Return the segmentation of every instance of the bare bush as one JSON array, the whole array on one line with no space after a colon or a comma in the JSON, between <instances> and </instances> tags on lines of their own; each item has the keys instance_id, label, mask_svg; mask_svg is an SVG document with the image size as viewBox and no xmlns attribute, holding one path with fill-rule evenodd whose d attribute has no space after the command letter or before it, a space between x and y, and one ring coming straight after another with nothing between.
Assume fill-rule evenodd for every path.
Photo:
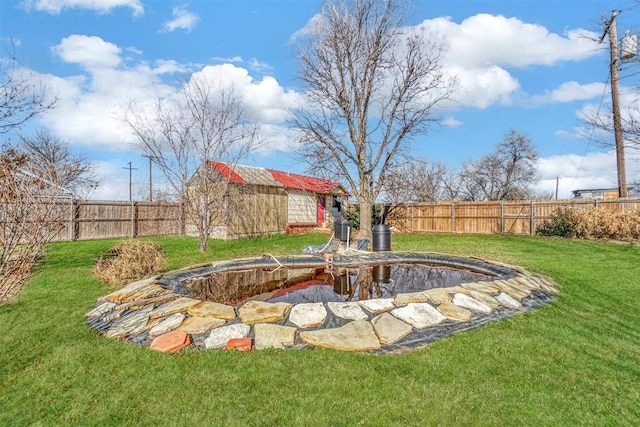
<instances>
[{"instance_id":1,"label":"bare bush","mask_svg":"<svg viewBox=\"0 0 640 427\"><path fill-rule=\"evenodd\" d=\"M570 208L565 208L554 211L549 219L537 228L536 232L540 235L587 239L601 239L627 241L640 240L640 211L636 210L624 213L615 212L605 208L595 209L588 211L580 211Z\"/></svg>"},{"instance_id":2,"label":"bare bush","mask_svg":"<svg viewBox=\"0 0 640 427\"><path fill-rule=\"evenodd\" d=\"M35 172L29 168L29 157L10 148L2 147L0 154L0 303L11 300L21 288L36 262L43 254L44 244L51 240L63 228L62 217L65 209L57 202L60 195L59 184L45 171ZM48 93L45 85L31 73L26 72L18 66L14 50L15 46L12 39L11 47L7 52L8 58L0 58L0 136L18 130L36 116L54 108L58 98Z\"/></svg>"},{"instance_id":3,"label":"bare bush","mask_svg":"<svg viewBox=\"0 0 640 427\"><path fill-rule=\"evenodd\" d=\"M111 248L108 255L100 258L94 266L94 273L105 283L116 286L123 285L130 282L150 277L164 270L166 266L166 261L161 248L158 244L136 240L127 240Z\"/></svg>"},{"instance_id":4,"label":"bare bush","mask_svg":"<svg viewBox=\"0 0 640 427\"><path fill-rule=\"evenodd\" d=\"M32 175L26 167L28 160L26 156L12 150L7 150L0 153L0 302L11 300L19 290L39 258L43 255L45 243L49 242L62 231L68 214L65 204L60 202L61 194L55 184L44 177Z\"/></svg>"}]
</instances>

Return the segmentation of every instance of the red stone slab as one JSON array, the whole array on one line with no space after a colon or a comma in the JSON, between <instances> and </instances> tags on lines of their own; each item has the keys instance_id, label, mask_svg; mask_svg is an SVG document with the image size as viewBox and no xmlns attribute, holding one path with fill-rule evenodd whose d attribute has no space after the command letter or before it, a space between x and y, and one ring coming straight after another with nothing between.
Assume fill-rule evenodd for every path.
<instances>
[{"instance_id":1,"label":"red stone slab","mask_svg":"<svg viewBox=\"0 0 640 427\"><path fill-rule=\"evenodd\" d=\"M155 338L152 342L150 346L151 349L165 353L169 352L174 353L190 345L191 341L190 335L181 331L171 331Z\"/></svg>"},{"instance_id":2,"label":"red stone slab","mask_svg":"<svg viewBox=\"0 0 640 427\"><path fill-rule=\"evenodd\" d=\"M241 351L250 351L252 348L252 338L233 338L228 341L225 348L226 350L230 350L235 349Z\"/></svg>"}]
</instances>

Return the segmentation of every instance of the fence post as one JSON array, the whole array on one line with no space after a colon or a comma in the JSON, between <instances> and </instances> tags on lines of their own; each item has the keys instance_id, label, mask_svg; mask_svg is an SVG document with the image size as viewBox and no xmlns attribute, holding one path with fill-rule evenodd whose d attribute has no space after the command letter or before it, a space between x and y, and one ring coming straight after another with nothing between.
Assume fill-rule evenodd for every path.
<instances>
[{"instance_id":1,"label":"fence post","mask_svg":"<svg viewBox=\"0 0 640 427\"><path fill-rule=\"evenodd\" d=\"M69 200L70 200L70 204L69 209L70 207L69 218L69 241L73 241L74 233L74 228L75 224L74 219L74 214L75 210L74 207L74 199L72 195Z\"/></svg>"},{"instance_id":2,"label":"fence post","mask_svg":"<svg viewBox=\"0 0 640 427\"><path fill-rule=\"evenodd\" d=\"M74 200L72 207L72 236L71 240L74 241L79 240L80 236L81 220L81 200Z\"/></svg>"},{"instance_id":3,"label":"fence post","mask_svg":"<svg viewBox=\"0 0 640 427\"><path fill-rule=\"evenodd\" d=\"M501 235L504 234L504 201L500 201L500 233Z\"/></svg>"},{"instance_id":4,"label":"fence post","mask_svg":"<svg viewBox=\"0 0 640 427\"><path fill-rule=\"evenodd\" d=\"M135 231L136 223L135 225L136 215L136 210L137 206L135 202L131 202L131 221L130 238L134 238L135 236Z\"/></svg>"},{"instance_id":5,"label":"fence post","mask_svg":"<svg viewBox=\"0 0 640 427\"><path fill-rule=\"evenodd\" d=\"M410 229L412 233L414 230L414 204L411 204L410 207L410 222L411 226Z\"/></svg>"},{"instance_id":6,"label":"fence post","mask_svg":"<svg viewBox=\"0 0 640 427\"><path fill-rule=\"evenodd\" d=\"M534 202L532 199L530 206L530 235L533 236L534 234L535 227L534 226L534 217L535 219L534 210L535 204L534 206Z\"/></svg>"},{"instance_id":7,"label":"fence post","mask_svg":"<svg viewBox=\"0 0 640 427\"><path fill-rule=\"evenodd\" d=\"M451 232L454 233L455 233L455 203L453 200L451 203Z\"/></svg>"}]
</instances>

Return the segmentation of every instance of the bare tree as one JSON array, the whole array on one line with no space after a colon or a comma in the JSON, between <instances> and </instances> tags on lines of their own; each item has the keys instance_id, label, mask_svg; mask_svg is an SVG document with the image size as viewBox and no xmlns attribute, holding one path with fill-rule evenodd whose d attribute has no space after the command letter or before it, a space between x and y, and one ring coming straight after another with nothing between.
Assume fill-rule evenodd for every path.
<instances>
[{"instance_id":1,"label":"bare tree","mask_svg":"<svg viewBox=\"0 0 640 427\"><path fill-rule=\"evenodd\" d=\"M466 200L476 201L481 200L517 200L528 199L534 194L532 186L537 180L537 175L534 162L538 159L538 154L529 137L512 129L497 146L494 152L476 161L467 162L461 175L461 197Z\"/></svg>"},{"instance_id":2,"label":"bare tree","mask_svg":"<svg viewBox=\"0 0 640 427\"><path fill-rule=\"evenodd\" d=\"M70 152L68 143L52 137L46 130L39 130L33 137L20 136L20 144L14 149L26 156L29 170L39 176L46 176L51 181L80 197L85 197L98 186L98 183L93 166L83 157Z\"/></svg>"},{"instance_id":3,"label":"bare tree","mask_svg":"<svg viewBox=\"0 0 640 427\"><path fill-rule=\"evenodd\" d=\"M451 185L450 180L455 177L455 171L449 167L439 162L431 162L427 160L419 159L412 159L388 173L383 190L384 199L392 203L417 202L436 202L454 199L457 190Z\"/></svg>"},{"instance_id":4,"label":"bare tree","mask_svg":"<svg viewBox=\"0 0 640 427\"><path fill-rule=\"evenodd\" d=\"M188 81L184 81L180 93L175 97L158 97L154 109L148 113L133 104L124 120L129 126L145 154L153 157L154 161L181 202L184 210L184 217L193 219L197 229L200 251L206 251L213 218L225 218L229 211L229 200L227 191L228 177L216 172L211 166L212 162L234 163L257 145L259 141L256 126L248 122L241 104L232 87L224 87L211 82L204 75L195 75Z\"/></svg>"},{"instance_id":5,"label":"bare tree","mask_svg":"<svg viewBox=\"0 0 640 427\"><path fill-rule=\"evenodd\" d=\"M443 44L433 38L402 28L404 11L399 0L328 0L321 8L319 25L301 40L297 56L300 69L300 77L306 86L306 105L295 112L294 125L301 135L301 156L309 165L313 173L344 181L359 204L361 220L359 238L370 238L372 206L381 191L389 172L394 169L408 149L411 139L419 134L425 134L438 121L433 112L434 106L451 95L453 82L445 79L440 66Z\"/></svg>"},{"instance_id":6,"label":"bare tree","mask_svg":"<svg viewBox=\"0 0 640 427\"><path fill-rule=\"evenodd\" d=\"M18 67L15 52L13 41L11 47L6 50L7 56L0 59L0 135L19 128L37 115L53 108L57 101L57 97L49 94L46 87L42 81L34 78L33 73L25 72Z\"/></svg>"}]
</instances>

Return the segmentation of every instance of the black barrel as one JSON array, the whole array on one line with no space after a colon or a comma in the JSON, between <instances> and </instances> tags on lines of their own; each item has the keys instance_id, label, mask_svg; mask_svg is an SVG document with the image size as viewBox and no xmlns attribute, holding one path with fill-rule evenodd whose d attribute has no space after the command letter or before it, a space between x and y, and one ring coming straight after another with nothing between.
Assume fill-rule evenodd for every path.
<instances>
[{"instance_id":1,"label":"black barrel","mask_svg":"<svg viewBox=\"0 0 640 427\"><path fill-rule=\"evenodd\" d=\"M338 240L342 241L342 222L340 219L336 219L335 221L334 219L334 237Z\"/></svg>"},{"instance_id":2,"label":"black barrel","mask_svg":"<svg viewBox=\"0 0 640 427\"><path fill-rule=\"evenodd\" d=\"M340 241L344 241L345 242L352 239L351 232L350 228L352 227L352 222L350 221L342 221L341 226L341 235L339 238Z\"/></svg>"},{"instance_id":3,"label":"black barrel","mask_svg":"<svg viewBox=\"0 0 640 427\"><path fill-rule=\"evenodd\" d=\"M374 225L372 229L373 239L372 240L373 251L391 251L391 227L386 225Z\"/></svg>"},{"instance_id":4,"label":"black barrel","mask_svg":"<svg viewBox=\"0 0 640 427\"><path fill-rule=\"evenodd\" d=\"M389 283L391 275L391 269L389 265L376 265L373 269L373 281L377 283Z\"/></svg>"}]
</instances>

